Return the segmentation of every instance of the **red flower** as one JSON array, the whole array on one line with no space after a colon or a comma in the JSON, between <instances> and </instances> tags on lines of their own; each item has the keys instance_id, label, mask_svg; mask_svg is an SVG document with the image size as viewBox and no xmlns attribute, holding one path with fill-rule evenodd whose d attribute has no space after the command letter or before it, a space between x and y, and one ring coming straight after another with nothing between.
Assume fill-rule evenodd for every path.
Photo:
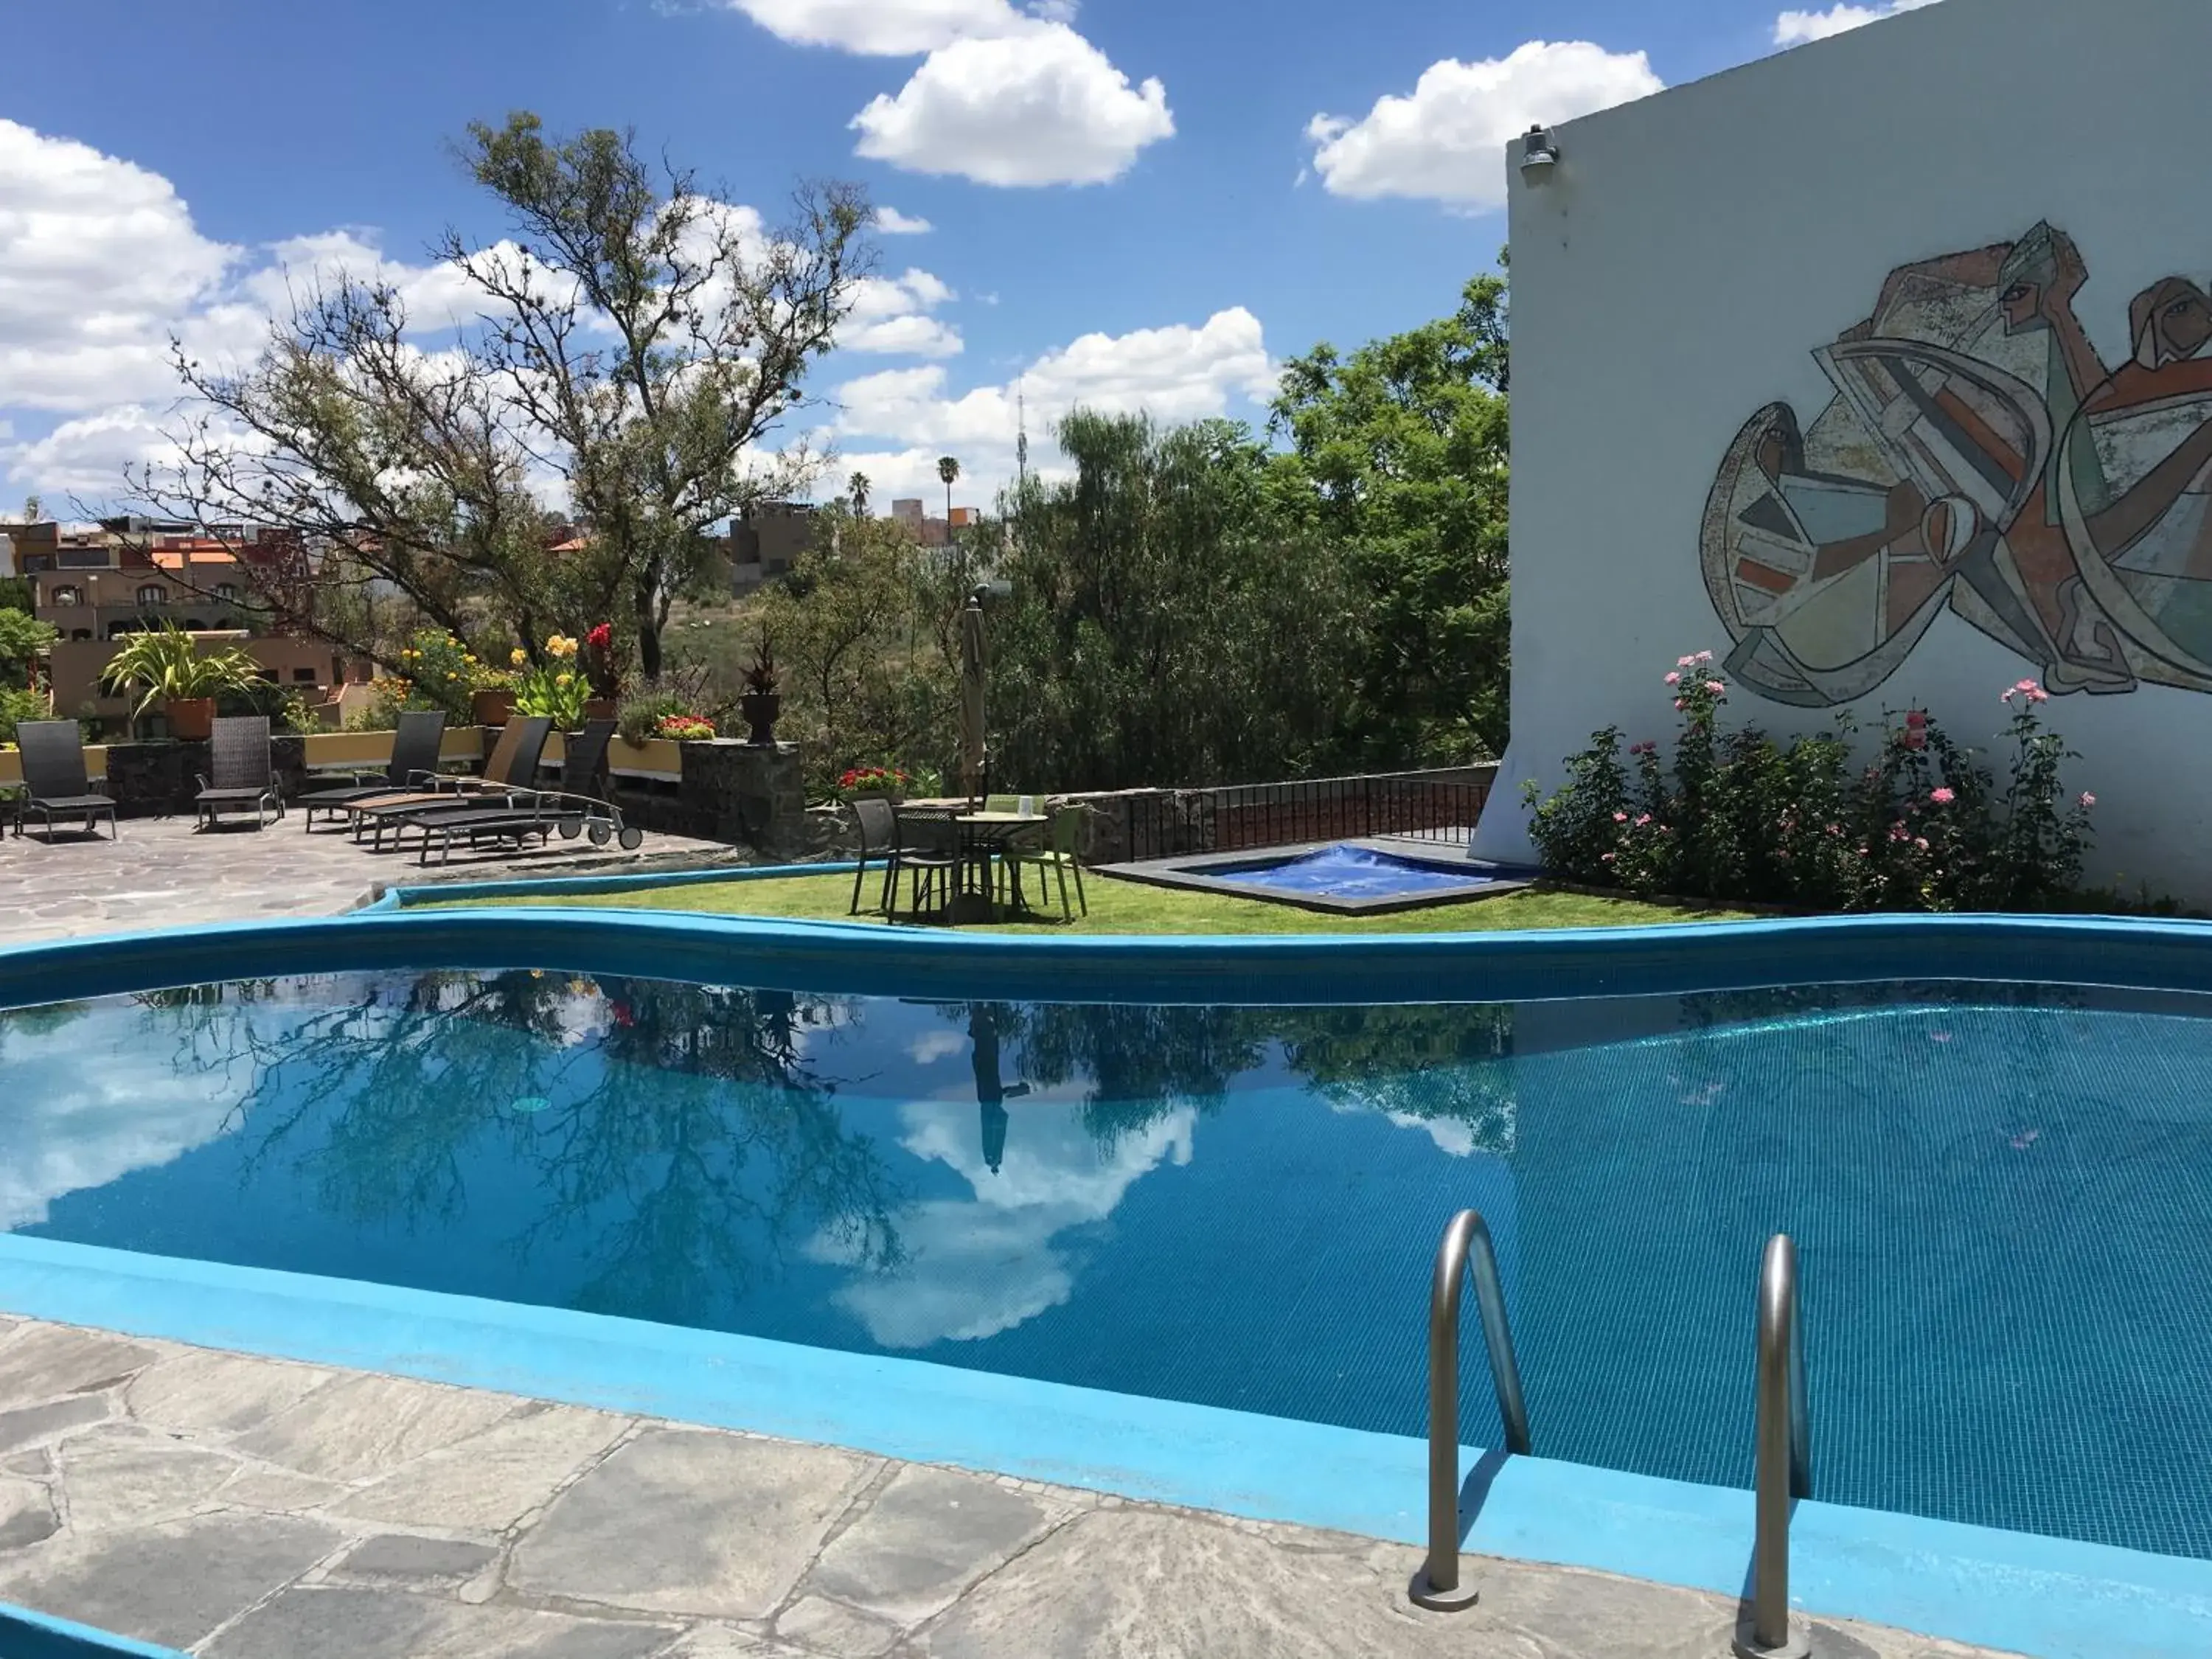
<instances>
[{"instance_id":1,"label":"red flower","mask_svg":"<svg viewBox=\"0 0 2212 1659\"><path fill-rule=\"evenodd\" d=\"M611 647L611 628L610 623L603 623L590 629L586 635L586 643L596 651L605 652Z\"/></svg>"}]
</instances>

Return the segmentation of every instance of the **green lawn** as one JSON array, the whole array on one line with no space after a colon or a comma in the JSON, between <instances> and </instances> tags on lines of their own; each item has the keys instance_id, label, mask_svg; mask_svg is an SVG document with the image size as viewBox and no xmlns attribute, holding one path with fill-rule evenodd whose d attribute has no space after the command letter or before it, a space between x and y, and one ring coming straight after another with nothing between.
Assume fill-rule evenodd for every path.
<instances>
[{"instance_id":1,"label":"green lawn","mask_svg":"<svg viewBox=\"0 0 2212 1659\"><path fill-rule=\"evenodd\" d=\"M1054 920L999 924L988 930L1028 933L1166 934L1376 933L1544 929L1746 919L1741 913L1716 908L1685 908L1572 892L1531 890L1492 898L1373 916L1340 916L1267 902L1157 887L1091 874L1085 878L1091 913L1070 924ZM846 921L853 878L848 874L679 884L591 895L489 899L469 902L516 905L559 904Z\"/></svg>"}]
</instances>

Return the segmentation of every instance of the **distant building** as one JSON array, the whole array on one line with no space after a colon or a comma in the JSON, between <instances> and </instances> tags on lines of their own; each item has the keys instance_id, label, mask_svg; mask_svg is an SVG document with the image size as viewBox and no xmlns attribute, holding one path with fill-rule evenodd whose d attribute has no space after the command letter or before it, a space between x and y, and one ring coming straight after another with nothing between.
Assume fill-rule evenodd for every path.
<instances>
[{"instance_id":1,"label":"distant building","mask_svg":"<svg viewBox=\"0 0 2212 1659\"><path fill-rule=\"evenodd\" d=\"M950 523L952 529L973 528L980 525L982 520L980 508L955 507L951 509Z\"/></svg>"},{"instance_id":2,"label":"distant building","mask_svg":"<svg viewBox=\"0 0 2212 1659\"><path fill-rule=\"evenodd\" d=\"M811 544L817 530L817 509L811 504L786 501L768 501L753 504L731 524L729 537L732 590L737 595L750 592L765 581L787 574L798 556Z\"/></svg>"},{"instance_id":3,"label":"distant building","mask_svg":"<svg viewBox=\"0 0 2212 1659\"><path fill-rule=\"evenodd\" d=\"M925 504L921 498L894 499L891 504L890 516L896 521L907 526L919 540L922 537L925 520Z\"/></svg>"}]
</instances>

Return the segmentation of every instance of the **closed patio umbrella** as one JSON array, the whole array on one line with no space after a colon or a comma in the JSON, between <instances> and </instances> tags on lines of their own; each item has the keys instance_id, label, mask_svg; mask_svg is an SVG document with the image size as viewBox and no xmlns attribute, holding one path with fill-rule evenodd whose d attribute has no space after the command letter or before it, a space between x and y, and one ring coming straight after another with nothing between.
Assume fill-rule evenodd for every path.
<instances>
[{"instance_id":1,"label":"closed patio umbrella","mask_svg":"<svg viewBox=\"0 0 2212 1659\"><path fill-rule=\"evenodd\" d=\"M984 590L979 587L970 595L960 617L959 762L963 791L970 800L981 798L987 754L985 714L987 662L982 599Z\"/></svg>"}]
</instances>

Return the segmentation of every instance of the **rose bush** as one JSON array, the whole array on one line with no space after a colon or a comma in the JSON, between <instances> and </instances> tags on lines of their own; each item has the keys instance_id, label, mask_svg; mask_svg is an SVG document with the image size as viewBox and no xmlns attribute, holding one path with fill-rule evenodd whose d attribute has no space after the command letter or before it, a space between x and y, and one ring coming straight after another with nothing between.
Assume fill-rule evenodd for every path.
<instances>
[{"instance_id":1,"label":"rose bush","mask_svg":"<svg viewBox=\"0 0 2212 1659\"><path fill-rule=\"evenodd\" d=\"M1630 744L1624 757L1618 726L1594 733L1589 747L1566 760L1567 784L1547 798L1530 784L1531 835L1549 871L1566 879L1638 892L1841 910L2039 909L2061 905L2079 888L2094 794L2068 795L2060 773L2074 755L2039 713L2049 693L2027 679L2002 694L2012 718L2000 738L2008 752L2005 783L1920 708L1884 718L1871 758L1857 763L1852 723L1779 743L1755 726L1722 732L1718 720L1729 690L1708 651L1681 657L1662 682L1681 722L1669 764L1655 739Z\"/></svg>"}]
</instances>

